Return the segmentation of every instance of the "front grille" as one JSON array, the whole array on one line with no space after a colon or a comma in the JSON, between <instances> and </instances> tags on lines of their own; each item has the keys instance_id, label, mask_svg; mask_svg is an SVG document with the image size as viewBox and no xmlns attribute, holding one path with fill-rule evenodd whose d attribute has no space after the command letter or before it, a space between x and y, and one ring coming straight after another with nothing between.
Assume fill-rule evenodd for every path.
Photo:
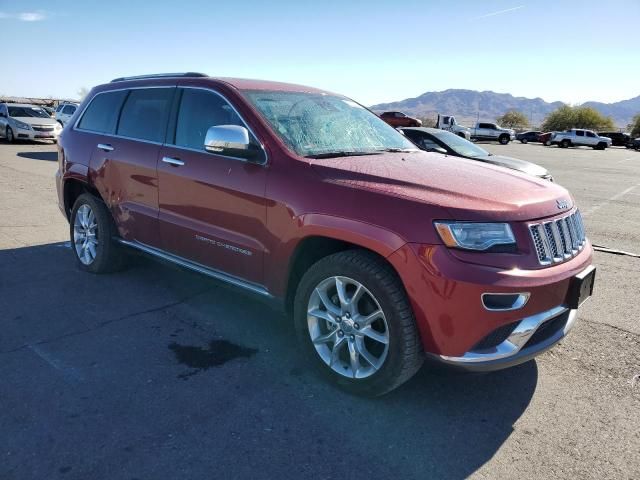
<instances>
[{"instance_id":1,"label":"front grille","mask_svg":"<svg viewBox=\"0 0 640 480\"><path fill-rule=\"evenodd\" d=\"M580 212L577 209L575 212L560 218L545 222L528 225L540 265L547 265L564 261L576 255L584 246L586 242L586 238L584 226Z\"/></svg>"},{"instance_id":2,"label":"front grille","mask_svg":"<svg viewBox=\"0 0 640 480\"><path fill-rule=\"evenodd\" d=\"M33 125L32 128L34 131L45 132L50 132L54 131L54 126L39 126Z\"/></svg>"}]
</instances>

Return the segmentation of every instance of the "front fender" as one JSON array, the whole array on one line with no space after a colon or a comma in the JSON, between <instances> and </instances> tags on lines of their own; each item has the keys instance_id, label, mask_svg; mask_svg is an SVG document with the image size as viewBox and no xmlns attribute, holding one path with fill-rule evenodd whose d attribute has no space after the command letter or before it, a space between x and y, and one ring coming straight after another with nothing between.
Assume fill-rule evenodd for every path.
<instances>
[{"instance_id":1,"label":"front fender","mask_svg":"<svg viewBox=\"0 0 640 480\"><path fill-rule=\"evenodd\" d=\"M283 240L270 257L265 269L268 288L275 296L284 297L286 293L289 269L284 267L290 264L297 246L308 237L323 237L346 242L371 250L386 258L407 243L405 239L395 233L378 226L342 217L314 213L298 216L297 227L290 237Z\"/></svg>"}]
</instances>

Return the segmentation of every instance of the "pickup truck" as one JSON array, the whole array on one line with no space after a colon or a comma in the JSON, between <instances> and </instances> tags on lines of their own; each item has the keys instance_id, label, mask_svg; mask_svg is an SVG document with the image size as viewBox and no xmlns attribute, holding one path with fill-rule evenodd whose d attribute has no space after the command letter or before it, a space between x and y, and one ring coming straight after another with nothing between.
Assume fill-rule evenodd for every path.
<instances>
[{"instance_id":1,"label":"pickup truck","mask_svg":"<svg viewBox=\"0 0 640 480\"><path fill-rule=\"evenodd\" d=\"M438 115L436 124L436 128L449 131L469 140L488 140L497 141L504 146L515 139L515 131L510 129L503 128L493 123L478 122L474 128L470 128L459 125L453 116L447 115Z\"/></svg>"},{"instance_id":2,"label":"pickup truck","mask_svg":"<svg viewBox=\"0 0 640 480\"><path fill-rule=\"evenodd\" d=\"M471 138L475 140L497 140L500 144L505 145L515 139L515 131L511 129L505 129L493 123L488 123L478 122L475 127L471 129Z\"/></svg>"},{"instance_id":3,"label":"pickup truck","mask_svg":"<svg viewBox=\"0 0 640 480\"><path fill-rule=\"evenodd\" d=\"M612 140L607 137L600 136L592 131L583 129L572 129L564 132L555 132L550 138L551 145L557 145L562 148L566 148L574 146L589 146L595 149L603 150L612 145Z\"/></svg>"}]
</instances>

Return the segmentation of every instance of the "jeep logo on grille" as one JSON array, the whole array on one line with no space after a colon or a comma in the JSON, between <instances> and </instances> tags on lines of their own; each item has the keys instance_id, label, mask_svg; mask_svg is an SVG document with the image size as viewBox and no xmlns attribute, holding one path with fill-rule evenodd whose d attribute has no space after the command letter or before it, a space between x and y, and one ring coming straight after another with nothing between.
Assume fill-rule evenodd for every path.
<instances>
[{"instance_id":1,"label":"jeep logo on grille","mask_svg":"<svg viewBox=\"0 0 640 480\"><path fill-rule=\"evenodd\" d=\"M568 208L569 208L569 201L565 199L558 199L557 201L556 199L557 208L561 210Z\"/></svg>"}]
</instances>

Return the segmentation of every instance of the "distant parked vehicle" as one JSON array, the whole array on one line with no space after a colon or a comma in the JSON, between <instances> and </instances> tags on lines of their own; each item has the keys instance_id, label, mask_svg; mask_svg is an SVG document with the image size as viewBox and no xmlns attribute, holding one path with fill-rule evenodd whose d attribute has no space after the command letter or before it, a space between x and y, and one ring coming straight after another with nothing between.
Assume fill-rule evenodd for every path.
<instances>
[{"instance_id":1,"label":"distant parked vehicle","mask_svg":"<svg viewBox=\"0 0 640 480\"><path fill-rule=\"evenodd\" d=\"M79 105L75 103L65 102L60 104L56 110L56 120L64 127L75 113Z\"/></svg>"},{"instance_id":2,"label":"distant parked vehicle","mask_svg":"<svg viewBox=\"0 0 640 480\"><path fill-rule=\"evenodd\" d=\"M436 127L438 129L445 130L453 133L470 141L471 137L471 129L467 127L457 124L455 117L448 115L442 115L438 114L437 118Z\"/></svg>"},{"instance_id":3,"label":"distant parked vehicle","mask_svg":"<svg viewBox=\"0 0 640 480\"><path fill-rule=\"evenodd\" d=\"M518 140L522 143L525 144L529 142L540 142L540 138L539 138L542 133L543 132L537 131L527 131L516 134L516 140Z\"/></svg>"},{"instance_id":4,"label":"distant parked vehicle","mask_svg":"<svg viewBox=\"0 0 640 480\"><path fill-rule=\"evenodd\" d=\"M59 134L62 129L49 115L45 110L38 106L25 104L2 103L0 106L0 136L10 143L16 140L52 140L56 143Z\"/></svg>"},{"instance_id":5,"label":"distant parked vehicle","mask_svg":"<svg viewBox=\"0 0 640 480\"><path fill-rule=\"evenodd\" d=\"M629 133L619 132L599 132L600 137L601 136L610 138L612 141L612 146L622 146L626 147L631 148L632 141L633 139Z\"/></svg>"},{"instance_id":6,"label":"distant parked vehicle","mask_svg":"<svg viewBox=\"0 0 640 480\"><path fill-rule=\"evenodd\" d=\"M631 148L635 149L636 151L640 151L640 137L633 139L630 149Z\"/></svg>"},{"instance_id":7,"label":"distant parked vehicle","mask_svg":"<svg viewBox=\"0 0 640 480\"><path fill-rule=\"evenodd\" d=\"M576 146L589 146L595 149L603 150L612 145L612 140L607 137L603 137L590 130L578 129L573 129L563 132L555 132L551 137L551 145L557 145L562 148L566 148Z\"/></svg>"},{"instance_id":8,"label":"distant parked vehicle","mask_svg":"<svg viewBox=\"0 0 640 480\"><path fill-rule=\"evenodd\" d=\"M48 113L51 118L54 118L55 116L55 111L54 109L49 107L43 106L42 108Z\"/></svg>"},{"instance_id":9,"label":"distant parked vehicle","mask_svg":"<svg viewBox=\"0 0 640 480\"><path fill-rule=\"evenodd\" d=\"M438 115L438 119L436 124L436 128L449 131L469 140L482 140L497 141L501 144L505 145L515 139L515 131L511 129L505 129L493 123L478 122L474 128L465 127L458 124L454 116L448 115Z\"/></svg>"},{"instance_id":10,"label":"distant parked vehicle","mask_svg":"<svg viewBox=\"0 0 640 480\"><path fill-rule=\"evenodd\" d=\"M380 116L386 123L394 127L417 127L422 126L422 122L418 119L409 116L401 112L393 111L388 112L383 112Z\"/></svg>"},{"instance_id":11,"label":"distant parked vehicle","mask_svg":"<svg viewBox=\"0 0 640 480\"><path fill-rule=\"evenodd\" d=\"M400 128L400 130L422 150L466 158L496 165L515 170L547 180L553 181L552 175L543 167L530 162L514 158L492 154L473 143L451 132L433 128L418 127Z\"/></svg>"},{"instance_id":12,"label":"distant parked vehicle","mask_svg":"<svg viewBox=\"0 0 640 480\"><path fill-rule=\"evenodd\" d=\"M475 127L471 129L471 138L475 140L481 140L498 141L500 144L505 145L515 139L515 130L503 128L493 123L478 122Z\"/></svg>"},{"instance_id":13,"label":"distant parked vehicle","mask_svg":"<svg viewBox=\"0 0 640 480\"><path fill-rule=\"evenodd\" d=\"M550 146L551 144L551 137L555 132L545 132L540 134L539 133L538 140L539 142L546 146Z\"/></svg>"}]
</instances>

